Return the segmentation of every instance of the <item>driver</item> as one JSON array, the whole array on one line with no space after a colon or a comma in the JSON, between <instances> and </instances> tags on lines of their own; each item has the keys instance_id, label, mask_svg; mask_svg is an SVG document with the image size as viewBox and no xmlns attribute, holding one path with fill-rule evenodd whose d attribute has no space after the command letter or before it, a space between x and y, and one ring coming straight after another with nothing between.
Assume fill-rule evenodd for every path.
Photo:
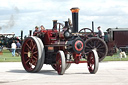
<instances>
[{"instance_id":1,"label":"driver","mask_svg":"<svg viewBox=\"0 0 128 85\"><path fill-rule=\"evenodd\" d=\"M44 32L45 34L46 31L43 25L41 25L40 28L41 28L40 32Z\"/></svg>"},{"instance_id":2,"label":"driver","mask_svg":"<svg viewBox=\"0 0 128 85\"><path fill-rule=\"evenodd\" d=\"M35 30L33 33L34 36L36 36L39 31L38 25L37 27L36 25Z\"/></svg>"}]
</instances>

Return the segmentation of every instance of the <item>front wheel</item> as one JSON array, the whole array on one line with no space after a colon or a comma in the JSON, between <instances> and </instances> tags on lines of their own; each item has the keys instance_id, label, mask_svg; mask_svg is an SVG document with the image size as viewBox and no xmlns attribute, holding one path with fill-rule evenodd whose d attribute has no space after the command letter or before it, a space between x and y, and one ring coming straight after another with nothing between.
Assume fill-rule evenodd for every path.
<instances>
[{"instance_id":1,"label":"front wheel","mask_svg":"<svg viewBox=\"0 0 128 85\"><path fill-rule=\"evenodd\" d=\"M57 52L56 59L56 71L57 71L59 75L63 75L65 71L65 64L66 64L64 52L60 50L60 51Z\"/></svg>"},{"instance_id":2,"label":"front wheel","mask_svg":"<svg viewBox=\"0 0 128 85\"><path fill-rule=\"evenodd\" d=\"M98 55L95 49L93 49L89 54L87 58L87 63L88 69L91 74L95 74L97 72L99 64L99 60Z\"/></svg>"}]
</instances>

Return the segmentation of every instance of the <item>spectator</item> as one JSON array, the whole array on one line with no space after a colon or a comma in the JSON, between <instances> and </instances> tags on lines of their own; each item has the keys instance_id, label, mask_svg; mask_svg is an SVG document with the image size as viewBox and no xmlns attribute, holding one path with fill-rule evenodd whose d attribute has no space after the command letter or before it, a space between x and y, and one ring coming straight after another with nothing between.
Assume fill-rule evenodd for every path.
<instances>
[{"instance_id":1,"label":"spectator","mask_svg":"<svg viewBox=\"0 0 128 85\"><path fill-rule=\"evenodd\" d=\"M17 48L20 48L21 46L21 44L19 42L18 40L16 44Z\"/></svg>"},{"instance_id":2,"label":"spectator","mask_svg":"<svg viewBox=\"0 0 128 85\"><path fill-rule=\"evenodd\" d=\"M11 45L12 52L12 56L15 56L16 45L14 40L13 43Z\"/></svg>"},{"instance_id":3,"label":"spectator","mask_svg":"<svg viewBox=\"0 0 128 85\"><path fill-rule=\"evenodd\" d=\"M16 46L17 46L17 50L16 51L18 54L19 56L20 52L21 44L20 45L19 41L17 41Z\"/></svg>"},{"instance_id":4,"label":"spectator","mask_svg":"<svg viewBox=\"0 0 128 85\"><path fill-rule=\"evenodd\" d=\"M96 29L98 29L98 37L102 38L103 40L104 38L104 33L101 28L100 26Z\"/></svg>"},{"instance_id":5,"label":"spectator","mask_svg":"<svg viewBox=\"0 0 128 85\"><path fill-rule=\"evenodd\" d=\"M37 35L38 31L39 33L39 29L36 25L35 30L33 33L33 35Z\"/></svg>"}]
</instances>

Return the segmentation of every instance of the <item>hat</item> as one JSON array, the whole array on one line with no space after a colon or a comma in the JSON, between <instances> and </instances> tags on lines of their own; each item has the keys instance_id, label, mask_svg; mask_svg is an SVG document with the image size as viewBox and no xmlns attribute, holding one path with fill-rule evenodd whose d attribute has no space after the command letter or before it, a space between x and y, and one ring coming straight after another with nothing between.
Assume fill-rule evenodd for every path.
<instances>
[{"instance_id":1,"label":"hat","mask_svg":"<svg viewBox=\"0 0 128 85\"><path fill-rule=\"evenodd\" d=\"M37 28L38 28L38 26L34 27Z\"/></svg>"},{"instance_id":2,"label":"hat","mask_svg":"<svg viewBox=\"0 0 128 85\"><path fill-rule=\"evenodd\" d=\"M99 25L98 28L101 28Z\"/></svg>"}]
</instances>

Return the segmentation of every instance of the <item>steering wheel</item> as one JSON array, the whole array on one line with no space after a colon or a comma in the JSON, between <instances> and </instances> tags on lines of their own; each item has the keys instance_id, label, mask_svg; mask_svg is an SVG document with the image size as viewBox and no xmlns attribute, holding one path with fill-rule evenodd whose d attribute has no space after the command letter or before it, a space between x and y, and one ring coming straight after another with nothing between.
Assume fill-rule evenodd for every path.
<instances>
[{"instance_id":1,"label":"steering wheel","mask_svg":"<svg viewBox=\"0 0 128 85\"><path fill-rule=\"evenodd\" d=\"M86 37L86 38L90 37L95 36L95 34L91 29L87 28L84 28L80 30L79 33L83 35L82 36ZM90 32L91 33L87 33L86 30L89 30Z\"/></svg>"},{"instance_id":2,"label":"steering wheel","mask_svg":"<svg viewBox=\"0 0 128 85\"><path fill-rule=\"evenodd\" d=\"M57 30L56 27L57 29L57 25L59 25L59 27L58 31L60 32L60 29L62 29L64 26L62 23L58 23L54 25L53 30ZM62 27L62 28L61 28L61 27Z\"/></svg>"},{"instance_id":3,"label":"steering wheel","mask_svg":"<svg viewBox=\"0 0 128 85\"><path fill-rule=\"evenodd\" d=\"M61 34L60 33L61 29L65 26L61 23L58 23L53 26L53 31L56 30L58 30L59 33L56 34L56 37ZM56 25L59 25L59 28L57 28L58 26Z\"/></svg>"}]
</instances>

